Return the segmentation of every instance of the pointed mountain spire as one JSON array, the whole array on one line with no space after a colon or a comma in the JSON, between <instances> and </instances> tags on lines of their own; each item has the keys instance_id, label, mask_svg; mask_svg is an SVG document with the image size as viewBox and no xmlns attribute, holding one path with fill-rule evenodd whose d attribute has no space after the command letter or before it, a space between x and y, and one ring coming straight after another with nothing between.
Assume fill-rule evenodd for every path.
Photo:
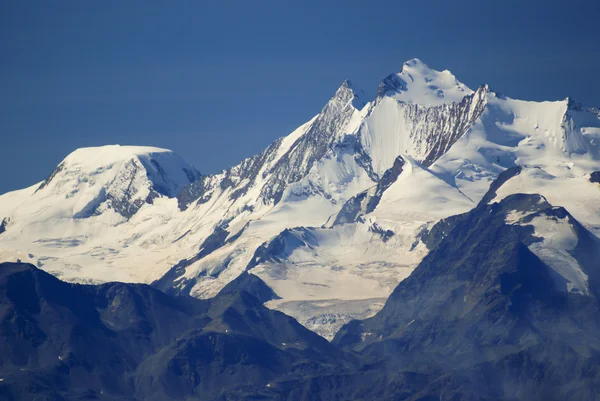
<instances>
[{"instance_id":1,"label":"pointed mountain spire","mask_svg":"<svg viewBox=\"0 0 600 401\"><path fill-rule=\"evenodd\" d=\"M362 109L366 104L364 92L360 89L355 88L351 81L346 79L343 82L334 95L330 101L343 102L343 103L352 102L353 107L358 110Z\"/></svg>"}]
</instances>

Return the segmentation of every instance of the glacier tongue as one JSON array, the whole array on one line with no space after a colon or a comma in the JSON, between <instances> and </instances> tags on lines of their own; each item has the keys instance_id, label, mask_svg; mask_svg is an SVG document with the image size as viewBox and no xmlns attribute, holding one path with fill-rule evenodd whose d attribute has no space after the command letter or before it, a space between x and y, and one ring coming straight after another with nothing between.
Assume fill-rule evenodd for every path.
<instances>
[{"instance_id":1,"label":"glacier tongue","mask_svg":"<svg viewBox=\"0 0 600 401\"><path fill-rule=\"evenodd\" d=\"M541 193L553 204L563 206L596 235L600 230L600 207L597 202L599 186L589 178L600 169L600 120L597 110L588 110L568 99L556 102L528 102L501 97L484 85L473 92L447 71L434 71L415 58L404 64L401 72L384 78L375 99L369 100L346 80L317 115L258 154L215 175L201 175L172 152L156 148L115 146L81 149L68 156L44 183L0 196L0 260L25 259L64 279L75 281L103 281L152 282L165 291L209 298L246 270L259 276L282 297L268 305L284 311L321 334L332 337L339 326L350 319L374 314L398 282L406 277L428 252L419 238L438 221L470 210L480 202L497 176L511 167L523 167L522 173L506 181L486 202L497 202L516 192Z\"/></svg>"}]
</instances>

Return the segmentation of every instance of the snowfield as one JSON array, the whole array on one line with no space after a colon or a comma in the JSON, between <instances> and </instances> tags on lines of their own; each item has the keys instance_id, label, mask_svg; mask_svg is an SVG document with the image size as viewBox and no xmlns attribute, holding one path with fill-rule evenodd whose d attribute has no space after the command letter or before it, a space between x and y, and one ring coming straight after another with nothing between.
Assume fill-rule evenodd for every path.
<instances>
[{"instance_id":1,"label":"snowfield","mask_svg":"<svg viewBox=\"0 0 600 401\"><path fill-rule=\"evenodd\" d=\"M375 99L367 99L346 80L318 115L254 156L216 175L202 175L171 151L148 147L110 146L80 149L67 156L44 182L0 196L0 261L27 261L63 279L78 282L118 281L152 283L165 291L209 298L246 270L262 278L281 298L267 305L291 315L308 327L331 340L342 323L375 314L396 285L409 274L429 251L419 236L440 220L475 208L500 173L518 165L523 170L499 187L489 204L516 193L541 194L554 206L561 206L593 233L600 236L600 185L590 181L590 174L600 170L600 121L598 113L569 100L546 102L529 102L502 97L485 85L473 91L457 80L449 71L437 72L415 58L404 64L401 72L388 76L381 84ZM522 223L523 215L510 216L507 223L532 225L541 240L529 248L569 282L569 290L587 293L587 279L570 253L575 245L570 222L541 217Z\"/></svg>"}]
</instances>

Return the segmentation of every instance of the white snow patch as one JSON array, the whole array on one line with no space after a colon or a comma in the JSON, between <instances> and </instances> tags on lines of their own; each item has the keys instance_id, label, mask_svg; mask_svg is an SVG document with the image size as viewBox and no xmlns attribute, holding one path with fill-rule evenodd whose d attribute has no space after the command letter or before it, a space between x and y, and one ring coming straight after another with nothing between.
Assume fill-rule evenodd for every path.
<instances>
[{"instance_id":1,"label":"white snow patch","mask_svg":"<svg viewBox=\"0 0 600 401\"><path fill-rule=\"evenodd\" d=\"M588 282L588 277L582 270L577 261L571 254L577 245L578 239L569 222L567 217L559 219L542 215L534 217L527 225L533 226L535 231L534 236L542 238L544 240L529 245L529 249L544 262L567 281L567 288L569 292L578 292L586 295L589 293Z\"/></svg>"},{"instance_id":2,"label":"white snow patch","mask_svg":"<svg viewBox=\"0 0 600 401\"><path fill-rule=\"evenodd\" d=\"M505 218L505 222L510 225L518 223L519 221L525 217L531 213L529 213L515 210L508 213Z\"/></svg>"}]
</instances>

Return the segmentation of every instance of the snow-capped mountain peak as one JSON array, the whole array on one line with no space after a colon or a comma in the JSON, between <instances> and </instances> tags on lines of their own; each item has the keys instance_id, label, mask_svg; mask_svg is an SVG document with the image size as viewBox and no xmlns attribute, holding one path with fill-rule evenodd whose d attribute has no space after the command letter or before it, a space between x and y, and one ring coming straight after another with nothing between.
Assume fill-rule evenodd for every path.
<instances>
[{"instance_id":1,"label":"snow-capped mountain peak","mask_svg":"<svg viewBox=\"0 0 600 401\"><path fill-rule=\"evenodd\" d=\"M0 252L0 260L29 260L59 276L76 281L144 281L143 276L152 274L154 265L133 272L121 252L131 249L144 249L148 254L148 247L160 241L162 236L149 234L155 229L162 227L178 204L175 198L182 188L201 176L195 169L170 150L151 147L112 145L77 149L62 160L46 180L24 189L0 196L0 222L4 222ZM19 244L28 244L25 252L19 251ZM138 250L136 258L144 257ZM119 267L112 267L114 261Z\"/></svg>"},{"instance_id":2,"label":"snow-capped mountain peak","mask_svg":"<svg viewBox=\"0 0 600 401\"><path fill-rule=\"evenodd\" d=\"M68 155L60 164L62 171L78 172L82 174L88 174L97 175L106 170L112 169L116 166L128 163L144 169L148 179L160 194L170 197L176 196L181 189L197 178L198 174L196 170L185 162L175 153L167 149L145 146L134 146L106 145L108 146L80 148ZM41 185L48 186L51 180L47 180Z\"/></svg>"},{"instance_id":3,"label":"snow-capped mountain peak","mask_svg":"<svg viewBox=\"0 0 600 401\"><path fill-rule=\"evenodd\" d=\"M430 68L419 59L415 58L404 63L401 72L390 75L383 80L378 89L377 98L388 96L403 102L412 103L429 106L433 106L452 103L461 101L465 96L473 93L473 91L465 85L457 80L455 76L449 71L445 70L441 72Z\"/></svg>"},{"instance_id":4,"label":"snow-capped mountain peak","mask_svg":"<svg viewBox=\"0 0 600 401\"><path fill-rule=\"evenodd\" d=\"M152 147L109 145L107 146L83 148L77 149L67 156L42 183L35 186L33 191L19 207L20 210L31 212L35 209L35 214L46 219L65 218L81 219L100 215L109 210L116 213L119 218L129 218L134 214L146 203L152 203L155 198L162 196L171 198L176 196L182 188L197 178L199 174L195 169L170 150Z\"/></svg>"}]
</instances>

